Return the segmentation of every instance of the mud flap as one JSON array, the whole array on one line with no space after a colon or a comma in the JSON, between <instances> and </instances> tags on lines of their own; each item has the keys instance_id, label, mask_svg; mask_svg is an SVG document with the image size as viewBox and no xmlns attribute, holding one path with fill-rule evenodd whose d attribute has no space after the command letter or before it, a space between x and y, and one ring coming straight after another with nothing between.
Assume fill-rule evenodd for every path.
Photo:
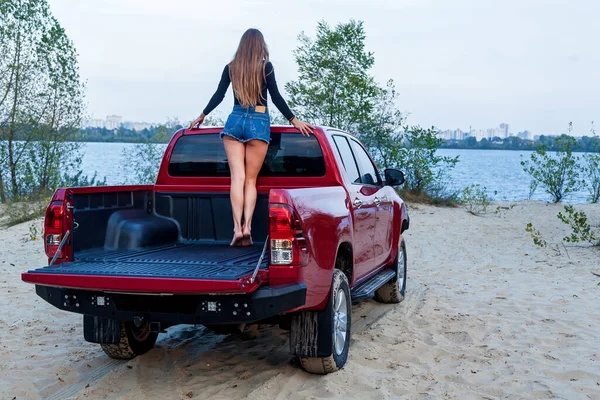
<instances>
[{"instance_id":1,"label":"mud flap","mask_svg":"<svg viewBox=\"0 0 600 400\"><path fill-rule=\"evenodd\" d=\"M322 311L305 311L293 316L291 321L290 334L290 353L300 357L328 357L332 355L333 347L333 298L331 289L326 308Z\"/></svg>"},{"instance_id":2,"label":"mud flap","mask_svg":"<svg viewBox=\"0 0 600 400\"><path fill-rule=\"evenodd\" d=\"M114 344L119 343L120 339L121 329L120 321L117 320L88 315L84 315L84 338L87 342L102 344Z\"/></svg>"}]
</instances>

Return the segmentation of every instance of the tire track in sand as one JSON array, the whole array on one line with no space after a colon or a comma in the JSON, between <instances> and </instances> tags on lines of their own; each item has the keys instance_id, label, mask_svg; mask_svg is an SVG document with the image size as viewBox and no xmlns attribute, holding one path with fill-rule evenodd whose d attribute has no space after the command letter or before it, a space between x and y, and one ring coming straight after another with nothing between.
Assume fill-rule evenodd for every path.
<instances>
[{"instance_id":1,"label":"tire track in sand","mask_svg":"<svg viewBox=\"0 0 600 400\"><path fill-rule=\"evenodd\" d=\"M44 389L40 394L42 398L53 400L59 400L77 397L87 391L94 391L102 386L107 380L118 379L120 375L131 362L119 360L108 359L104 364L89 373L83 374L79 377L78 381L57 391L59 383ZM382 304L369 300L353 306L352 315L353 319L352 328L352 333L359 333L368 329L390 311L398 305ZM275 380L281 382L280 379L286 379L286 391L299 389L306 380L299 378L305 374L298 366L283 371L265 382L259 383L250 393L258 393L270 381ZM219 345L215 342L213 346L202 346L201 352L212 350ZM270 331L278 331L278 327L271 327L263 330L262 335ZM215 335L207 331L202 331L197 337L207 335ZM287 340L281 347L282 349L288 346ZM287 379L295 376L300 379ZM196 350L196 356L201 356ZM159 359L155 362L165 361Z\"/></svg>"}]
</instances>

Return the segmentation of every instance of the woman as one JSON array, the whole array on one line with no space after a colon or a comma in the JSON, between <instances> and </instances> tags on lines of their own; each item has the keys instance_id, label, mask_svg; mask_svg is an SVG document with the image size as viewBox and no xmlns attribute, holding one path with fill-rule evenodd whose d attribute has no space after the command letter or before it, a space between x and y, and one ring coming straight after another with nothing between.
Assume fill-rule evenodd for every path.
<instances>
[{"instance_id":1,"label":"woman","mask_svg":"<svg viewBox=\"0 0 600 400\"><path fill-rule=\"evenodd\" d=\"M256 180L266 155L270 138L270 118L268 113L266 96L268 91L273 102L282 114L304 135L308 136L314 128L311 124L297 120L280 94L278 89L272 64L269 61L269 53L262 33L256 29L249 29L243 34L233 60L224 69L217 90L200 116L191 123L190 128L198 128L208 114L222 102L230 83L232 83L234 94L234 107L221 134L228 160L231 176L231 186L230 193L234 225L234 236L230 246L246 246L252 244L251 231L251 222L257 199Z\"/></svg>"}]
</instances>

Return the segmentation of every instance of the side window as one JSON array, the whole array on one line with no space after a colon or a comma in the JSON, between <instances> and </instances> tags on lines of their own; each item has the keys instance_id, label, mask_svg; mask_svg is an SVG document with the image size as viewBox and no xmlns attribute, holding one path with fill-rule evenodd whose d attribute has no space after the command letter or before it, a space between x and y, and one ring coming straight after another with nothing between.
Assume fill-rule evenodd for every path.
<instances>
[{"instance_id":1,"label":"side window","mask_svg":"<svg viewBox=\"0 0 600 400\"><path fill-rule=\"evenodd\" d=\"M351 139L352 149L358 163L361 176L361 180L363 184L370 185L378 185L379 183L378 175L375 167L369 156L359 143Z\"/></svg>"},{"instance_id":2,"label":"side window","mask_svg":"<svg viewBox=\"0 0 600 400\"><path fill-rule=\"evenodd\" d=\"M360 183L360 175L358 171L357 165L347 140L344 136L334 135L333 137L337 148L341 158L348 177L351 183Z\"/></svg>"}]
</instances>

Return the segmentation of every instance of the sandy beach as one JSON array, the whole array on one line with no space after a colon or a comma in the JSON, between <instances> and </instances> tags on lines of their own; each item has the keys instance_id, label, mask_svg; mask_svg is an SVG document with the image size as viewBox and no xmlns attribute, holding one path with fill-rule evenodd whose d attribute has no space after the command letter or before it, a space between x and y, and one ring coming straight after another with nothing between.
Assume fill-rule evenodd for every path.
<instances>
[{"instance_id":1,"label":"sandy beach","mask_svg":"<svg viewBox=\"0 0 600 400\"><path fill-rule=\"evenodd\" d=\"M483 216L474 216L459 208L439 208L421 205L409 206L411 227L406 236L409 264L407 297L401 305L383 305L370 301L353 307L353 340L346 368L327 376L313 376L302 371L288 353L287 334L275 328L261 327L257 339L221 336L193 326L173 327L160 336L155 350L128 362L111 360L95 345L83 340L81 316L57 310L36 296L33 286L21 282L20 273L47 264L41 240L29 240L31 222L0 230L0 399L189 399L303 399L307 398L408 399L470 399L523 398L600 399L600 276L600 247L563 245L561 239L569 229L555 217L563 206L536 202L520 202L510 210L507 203L495 214L496 204ZM536 248L524 227L531 221L549 243L548 248ZM600 226L600 205L581 205L593 225Z\"/></svg>"}]
</instances>

